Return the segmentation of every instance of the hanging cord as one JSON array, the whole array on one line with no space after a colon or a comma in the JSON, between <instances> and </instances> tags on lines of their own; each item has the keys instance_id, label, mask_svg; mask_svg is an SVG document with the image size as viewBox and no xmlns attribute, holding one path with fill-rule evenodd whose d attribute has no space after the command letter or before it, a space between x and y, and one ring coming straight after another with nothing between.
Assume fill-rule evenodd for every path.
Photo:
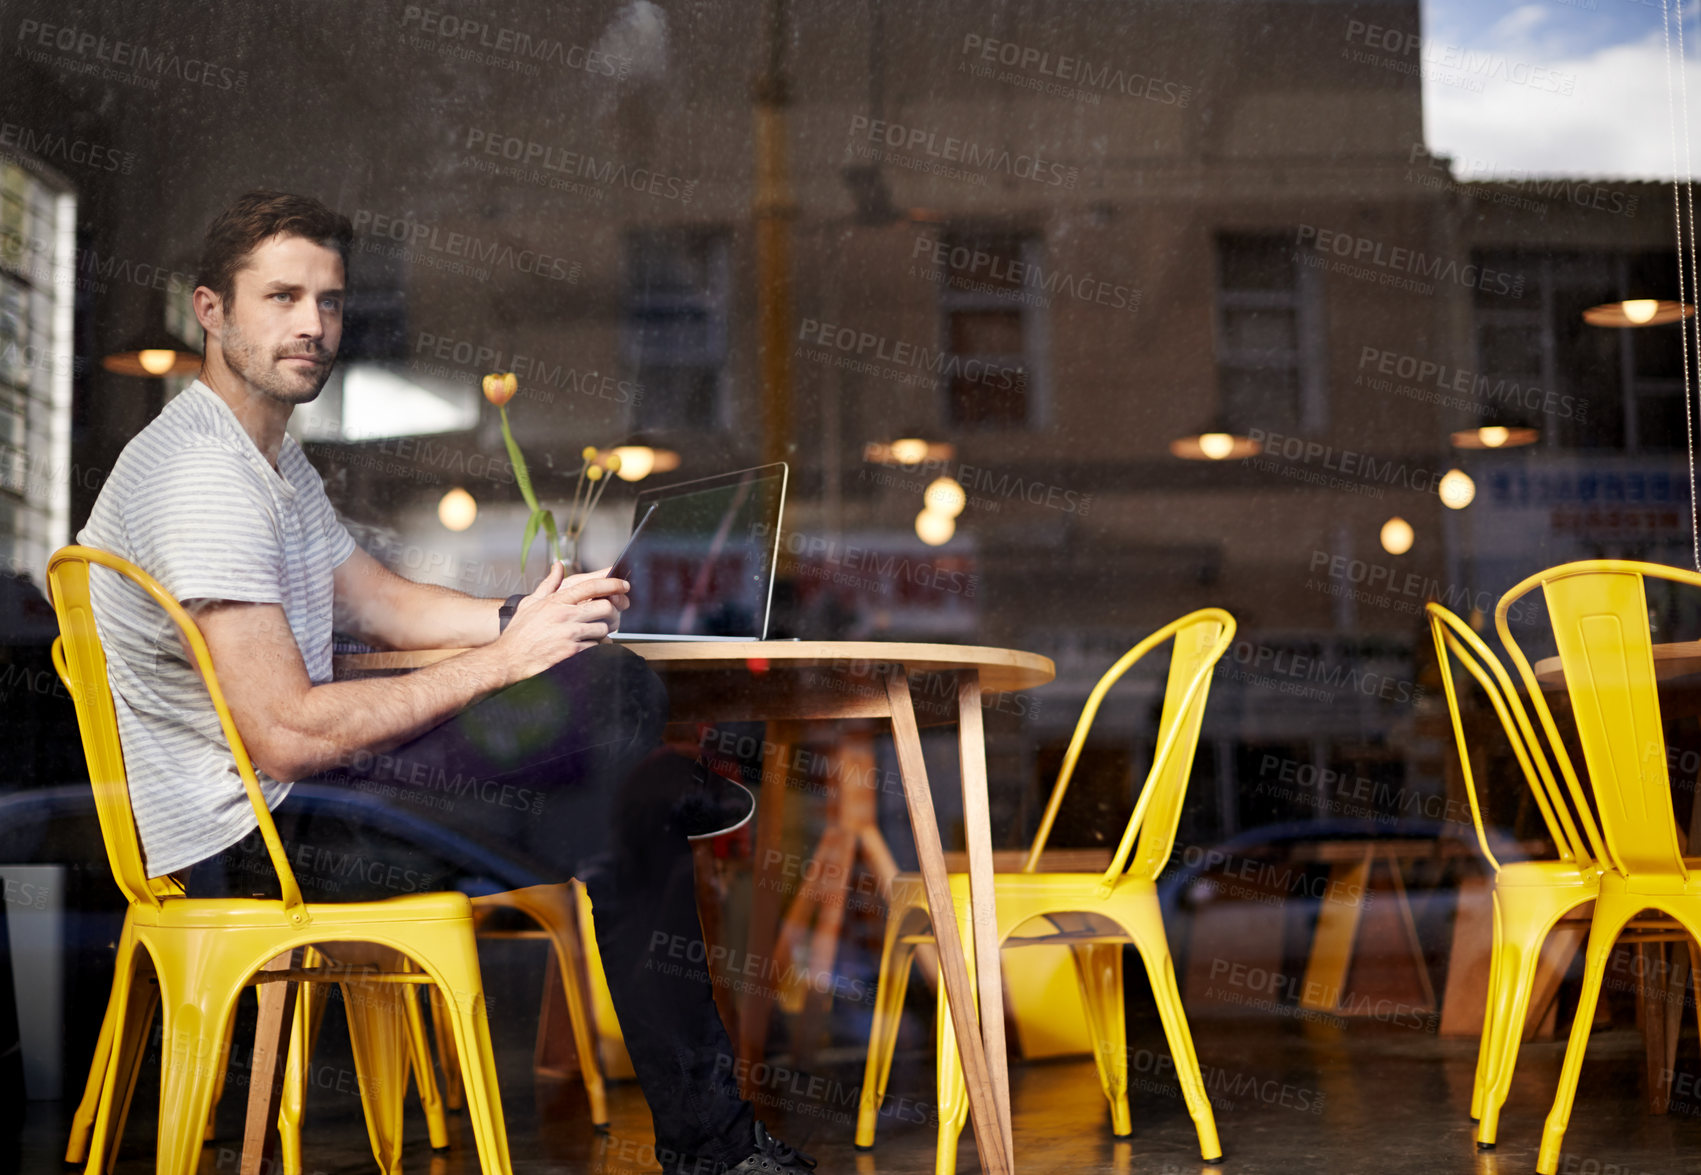
<instances>
[{"instance_id":1,"label":"hanging cord","mask_svg":"<svg viewBox=\"0 0 1701 1175\"><path fill-rule=\"evenodd\" d=\"M1693 557L1697 571L1701 571L1701 528L1697 519L1694 403L1690 359L1692 345L1696 347L1697 361L1701 365L1701 324L1688 314L1689 293L1697 290L1698 280L1689 139L1689 129L1682 8L1678 13L1678 86L1681 92L1683 139L1682 192L1678 180L1678 121L1672 102L1671 65L1671 0L1662 0L1662 29L1668 90L1668 120L1672 141L1673 167L1673 205L1678 251L1680 331L1691 509ZM1687 251L1685 247L1685 221L1687 217ZM1685 269L1686 258L1688 263L1687 283Z\"/></svg>"}]
</instances>

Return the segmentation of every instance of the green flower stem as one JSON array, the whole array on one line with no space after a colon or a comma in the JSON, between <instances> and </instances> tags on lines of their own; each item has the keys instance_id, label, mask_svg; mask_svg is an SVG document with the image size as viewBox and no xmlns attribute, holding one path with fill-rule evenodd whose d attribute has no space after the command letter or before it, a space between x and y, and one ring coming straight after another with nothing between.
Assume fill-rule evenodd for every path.
<instances>
[{"instance_id":1,"label":"green flower stem","mask_svg":"<svg viewBox=\"0 0 1701 1175\"><path fill-rule=\"evenodd\" d=\"M511 432L506 406L502 405L499 409L503 437L510 459L515 471L516 481L524 499L534 515L540 508L532 487L525 460Z\"/></svg>"},{"instance_id":2,"label":"green flower stem","mask_svg":"<svg viewBox=\"0 0 1701 1175\"><path fill-rule=\"evenodd\" d=\"M529 557L529 549L536 534L541 520L541 511L534 510L530 515L523 531L521 561L521 574L523 583L526 564Z\"/></svg>"},{"instance_id":3,"label":"green flower stem","mask_svg":"<svg viewBox=\"0 0 1701 1175\"><path fill-rule=\"evenodd\" d=\"M562 554L559 536L553 514L550 510L542 510L541 514L542 522L548 541L549 550L553 561L562 561Z\"/></svg>"}]
</instances>

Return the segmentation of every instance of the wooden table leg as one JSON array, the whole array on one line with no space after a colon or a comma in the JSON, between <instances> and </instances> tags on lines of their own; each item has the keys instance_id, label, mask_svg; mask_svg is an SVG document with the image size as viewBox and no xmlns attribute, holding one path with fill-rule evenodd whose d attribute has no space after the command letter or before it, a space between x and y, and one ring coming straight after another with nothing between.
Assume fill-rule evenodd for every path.
<instances>
[{"instance_id":1,"label":"wooden table leg","mask_svg":"<svg viewBox=\"0 0 1701 1175\"><path fill-rule=\"evenodd\" d=\"M823 842L824 851L815 858L821 865L816 883L805 880L797 898L808 894L815 916L807 953L808 985L803 992L800 1011L792 1032L792 1052L801 1069L813 1069L818 1040L833 994L833 969L848 896L848 883L855 866L857 841L853 832L844 827L830 828L831 839Z\"/></svg>"},{"instance_id":2,"label":"wooden table leg","mask_svg":"<svg viewBox=\"0 0 1701 1175\"><path fill-rule=\"evenodd\" d=\"M1013 1144L1000 955L1001 947L994 902L995 888L979 670L960 671L957 684L960 765L981 1024L996 1107L1003 1127L1006 1154L1013 1156Z\"/></svg>"},{"instance_id":3,"label":"wooden table leg","mask_svg":"<svg viewBox=\"0 0 1701 1175\"><path fill-rule=\"evenodd\" d=\"M1689 976L1686 952L1675 948L1681 945L1656 941L1636 944L1639 1014L1644 1038L1648 1104L1651 1114L1661 1115L1668 1112L1681 1017Z\"/></svg>"},{"instance_id":4,"label":"wooden table leg","mask_svg":"<svg viewBox=\"0 0 1701 1175\"><path fill-rule=\"evenodd\" d=\"M273 982L259 985L259 1013L255 1032L243 1148L239 1175L256 1175L273 1170L277 1163L277 1136L275 1128L283 1090L282 1078L287 1056L284 1034L293 1020L298 984L293 982ZM289 951L276 957L262 968L269 971L291 970L297 952Z\"/></svg>"},{"instance_id":5,"label":"wooden table leg","mask_svg":"<svg viewBox=\"0 0 1701 1175\"><path fill-rule=\"evenodd\" d=\"M1442 1037L1477 1037L1484 1029L1493 932L1493 879L1484 875L1463 879L1458 889L1454 927L1438 1031Z\"/></svg>"},{"instance_id":6,"label":"wooden table leg","mask_svg":"<svg viewBox=\"0 0 1701 1175\"><path fill-rule=\"evenodd\" d=\"M948 1000L964 1072L971 1122L982 1167L992 1175L1010 1175L1013 1169L1006 1144L1007 1130L995 1096L973 990L964 956L906 672L900 667L889 675L886 683L896 750L940 963L944 999Z\"/></svg>"},{"instance_id":7,"label":"wooden table leg","mask_svg":"<svg viewBox=\"0 0 1701 1175\"><path fill-rule=\"evenodd\" d=\"M1374 852L1373 847L1358 861L1334 865L1314 933L1302 989L1301 1006L1312 1010L1333 1011L1341 1005L1362 914L1364 897L1368 892L1370 873ZM1350 900L1341 898L1342 894L1355 894Z\"/></svg>"},{"instance_id":8,"label":"wooden table leg","mask_svg":"<svg viewBox=\"0 0 1701 1175\"><path fill-rule=\"evenodd\" d=\"M775 948L782 904L781 878L772 866L784 840L784 825L790 763L794 747L802 741L803 723L778 719L767 723L753 854L753 892L751 914L746 936L746 959L769 959ZM752 1073L764 1052L774 994L758 982L740 994L736 1028L739 1059L743 1073Z\"/></svg>"}]
</instances>

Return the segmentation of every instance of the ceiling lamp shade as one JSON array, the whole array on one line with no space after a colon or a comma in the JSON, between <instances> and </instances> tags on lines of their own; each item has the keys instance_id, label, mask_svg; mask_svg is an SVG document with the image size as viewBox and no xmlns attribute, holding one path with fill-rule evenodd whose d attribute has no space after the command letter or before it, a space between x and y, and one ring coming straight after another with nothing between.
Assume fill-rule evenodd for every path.
<instances>
[{"instance_id":1,"label":"ceiling lamp shade","mask_svg":"<svg viewBox=\"0 0 1701 1175\"><path fill-rule=\"evenodd\" d=\"M1451 443L1455 448L1464 449L1497 450L1518 447L1534 443L1541 436L1538 430L1530 427L1501 425L1486 425L1476 428L1457 431L1451 434Z\"/></svg>"},{"instance_id":2,"label":"ceiling lamp shade","mask_svg":"<svg viewBox=\"0 0 1701 1175\"><path fill-rule=\"evenodd\" d=\"M1216 461L1245 459L1261 453L1261 444L1252 438L1235 434L1225 429L1214 429L1171 440L1169 447L1172 455L1189 460Z\"/></svg>"},{"instance_id":3,"label":"ceiling lamp shade","mask_svg":"<svg viewBox=\"0 0 1701 1175\"><path fill-rule=\"evenodd\" d=\"M102 365L105 370L116 374L146 378L159 378L170 375L189 375L199 372L202 361L201 356L164 331L158 330L134 339L123 349L102 358Z\"/></svg>"},{"instance_id":4,"label":"ceiling lamp shade","mask_svg":"<svg viewBox=\"0 0 1701 1175\"><path fill-rule=\"evenodd\" d=\"M1594 306L1582 312L1584 321L1592 326L1624 328L1667 324L1695 314L1695 307L1675 301L1652 299L1631 299Z\"/></svg>"},{"instance_id":5,"label":"ceiling lamp shade","mask_svg":"<svg viewBox=\"0 0 1701 1175\"><path fill-rule=\"evenodd\" d=\"M913 435L887 442L870 442L864 446L863 461L887 464L916 465L925 462L943 463L954 459L955 447L948 442L933 442Z\"/></svg>"},{"instance_id":6,"label":"ceiling lamp shade","mask_svg":"<svg viewBox=\"0 0 1701 1175\"><path fill-rule=\"evenodd\" d=\"M681 463L681 455L676 451L652 446L638 439L611 449L597 451L595 459L598 464L607 465L611 456L617 456L620 460L615 474L622 480L629 482L641 480L653 473L666 473L678 469Z\"/></svg>"}]
</instances>

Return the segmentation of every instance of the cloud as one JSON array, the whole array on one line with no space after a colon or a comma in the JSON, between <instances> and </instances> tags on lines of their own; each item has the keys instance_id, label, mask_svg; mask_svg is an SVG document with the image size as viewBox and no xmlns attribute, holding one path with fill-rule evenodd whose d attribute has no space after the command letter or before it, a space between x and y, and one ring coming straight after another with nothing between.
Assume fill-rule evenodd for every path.
<instances>
[{"instance_id":1,"label":"cloud","mask_svg":"<svg viewBox=\"0 0 1701 1175\"><path fill-rule=\"evenodd\" d=\"M1540 5L1526 4L1519 7L1496 23L1490 34L1494 36L1509 39L1515 39L1527 36L1544 23L1549 15L1548 11Z\"/></svg>"},{"instance_id":2,"label":"cloud","mask_svg":"<svg viewBox=\"0 0 1701 1175\"><path fill-rule=\"evenodd\" d=\"M1692 62L1680 71L1675 42L1671 51L1670 85L1662 37L1657 32L1639 41L1612 45L1570 58L1544 61L1534 55L1520 56L1516 49L1455 51L1426 57L1424 64L1424 112L1426 144L1432 153L1454 156L1461 174L1477 177L1506 176L1576 177L1667 180L1684 173L1684 87L1689 109L1689 171L1701 170L1701 67ZM1679 131L1675 169L1672 130L1674 117Z\"/></svg>"}]
</instances>

